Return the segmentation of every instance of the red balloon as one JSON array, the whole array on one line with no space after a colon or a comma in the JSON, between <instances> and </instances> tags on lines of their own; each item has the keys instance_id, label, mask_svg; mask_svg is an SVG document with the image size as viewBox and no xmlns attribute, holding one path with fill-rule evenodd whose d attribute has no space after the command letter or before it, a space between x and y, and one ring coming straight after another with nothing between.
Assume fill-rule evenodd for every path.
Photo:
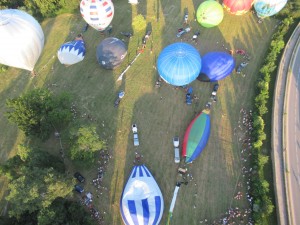
<instances>
[{"instance_id":1,"label":"red balloon","mask_svg":"<svg viewBox=\"0 0 300 225\"><path fill-rule=\"evenodd\" d=\"M251 8L254 2L254 0L223 0L223 4L224 8L232 14L238 15L242 15L249 11Z\"/></svg>"}]
</instances>

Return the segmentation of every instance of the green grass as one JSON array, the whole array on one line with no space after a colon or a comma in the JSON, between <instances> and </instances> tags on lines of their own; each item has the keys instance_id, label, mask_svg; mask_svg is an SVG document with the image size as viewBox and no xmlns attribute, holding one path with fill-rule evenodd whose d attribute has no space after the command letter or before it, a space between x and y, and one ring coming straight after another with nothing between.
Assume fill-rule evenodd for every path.
<instances>
[{"instance_id":1,"label":"green grass","mask_svg":"<svg viewBox=\"0 0 300 225\"><path fill-rule=\"evenodd\" d=\"M1 148L0 157L1 163L15 153L17 144L22 141L23 137L14 125L8 123L5 117L5 99L18 96L25 91L37 87L47 87L55 92L67 91L71 93L80 115L76 121L80 124L95 124L101 137L107 140L109 150L114 153L103 182L110 189L100 200L96 199L95 203L101 211L107 211L106 224L121 224L119 209L119 202L123 187L132 168L135 150L132 142L131 123L138 123L140 138L140 150L144 156L144 162L155 177L163 193L165 204L165 209L161 224L165 224L176 181L176 166L173 161L172 136L179 135L182 141L186 127L196 114L202 110L209 99L213 84L195 81L191 85L199 99L192 107L184 104L185 94L182 89L175 89L166 83L159 89L153 88L158 73L153 67L162 48L171 43L179 41L176 37L177 29L181 27L185 8L187 8L191 19L194 11L202 1L198 0L166 1L149 0L133 8L125 1L116 1L112 36L122 38L119 33L131 29L131 20L138 14L144 15L147 23L153 31L146 50L129 69L122 82L116 81L119 75L134 57L145 31L134 32L134 37L128 42L128 54L122 65L114 71L102 70L96 59L96 47L104 37L90 27L84 35L87 46L87 53L83 62L66 68L57 61L56 52L61 44L74 38L85 24L79 15L66 14L42 22L46 38L45 48L36 66L39 75L31 80L28 72L11 68L1 76L0 91L0 138ZM232 200L235 193L235 186L240 175L242 165L239 158L241 147L236 136L233 136L233 129L238 126L240 108L251 109L253 104L254 89L258 74L258 70L263 61L276 21L272 19L266 19L263 24L258 24L253 14L249 13L243 16L232 16L225 12L224 20L217 28L203 29L195 21L191 21L192 32L183 37L183 41L190 42L193 32L200 30L201 34L196 47L202 55L210 51L223 50L222 43L230 49L246 49L253 58L245 70L246 77L235 74L219 82L218 102L214 104L211 114L212 127L209 142L202 154L193 164L189 165L189 169L196 181L180 188L171 223L175 225L196 224L205 219L212 221L220 218L230 206L249 207L246 200ZM56 155L59 151L56 139L51 139L42 146ZM118 90L123 89L126 93L118 110L112 106ZM96 176L96 167L80 169L89 182ZM4 199L6 183L2 178L0 196L2 209L6 203ZM68 170L72 173L79 168L67 161ZM92 115L93 121L81 116L85 113ZM96 191L93 187L87 184L86 190ZM62 137L65 147L67 143L66 134ZM149 51L153 40L153 53ZM236 56L237 64L243 61ZM241 191L245 192L245 184Z\"/></svg>"}]
</instances>

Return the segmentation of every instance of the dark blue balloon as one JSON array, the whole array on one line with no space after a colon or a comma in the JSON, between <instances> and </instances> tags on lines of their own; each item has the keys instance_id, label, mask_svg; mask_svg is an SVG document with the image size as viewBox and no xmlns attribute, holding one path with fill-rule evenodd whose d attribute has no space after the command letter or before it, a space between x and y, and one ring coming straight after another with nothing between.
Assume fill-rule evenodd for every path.
<instances>
[{"instance_id":1,"label":"dark blue balloon","mask_svg":"<svg viewBox=\"0 0 300 225\"><path fill-rule=\"evenodd\" d=\"M202 57L202 65L201 72L197 79L201 81L214 82L223 79L227 76L230 75L235 68L235 60L229 53L223 52L209 52Z\"/></svg>"},{"instance_id":2,"label":"dark blue balloon","mask_svg":"<svg viewBox=\"0 0 300 225\"><path fill-rule=\"evenodd\" d=\"M163 80L172 85L177 86L181 86L189 84L197 78L201 70L201 58L199 53L196 48L189 44L180 42L178 43L174 43L164 48L160 54L157 61L157 69L159 74Z\"/></svg>"}]
</instances>

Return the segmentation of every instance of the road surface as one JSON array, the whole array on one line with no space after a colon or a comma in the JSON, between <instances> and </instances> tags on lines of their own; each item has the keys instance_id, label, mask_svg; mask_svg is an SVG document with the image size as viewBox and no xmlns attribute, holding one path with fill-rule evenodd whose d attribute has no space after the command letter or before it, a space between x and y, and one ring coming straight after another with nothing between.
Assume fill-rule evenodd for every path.
<instances>
[{"instance_id":1,"label":"road surface","mask_svg":"<svg viewBox=\"0 0 300 225\"><path fill-rule=\"evenodd\" d=\"M290 209L291 221L293 225L297 225L300 224L300 212L299 214L300 206L300 111L300 57L300 47L298 44L298 50L295 51L294 59L290 65L289 74L289 81L286 92L287 96L286 101L286 143L287 159L286 168L288 172L288 188L290 204Z\"/></svg>"}]
</instances>

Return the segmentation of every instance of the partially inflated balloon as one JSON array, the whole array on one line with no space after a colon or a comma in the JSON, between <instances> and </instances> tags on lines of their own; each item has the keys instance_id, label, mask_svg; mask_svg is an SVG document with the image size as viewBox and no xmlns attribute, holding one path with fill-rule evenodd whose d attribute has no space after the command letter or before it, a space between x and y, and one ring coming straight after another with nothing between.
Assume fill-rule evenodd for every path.
<instances>
[{"instance_id":1,"label":"partially inflated balloon","mask_svg":"<svg viewBox=\"0 0 300 225\"><path fill-rule=\"evenodd\" d=\"M197 79L201 81L209 82L213 82L224 79L224 78L232 73L235 67L235 59L229 54L225 52L210 52L206 54L205 54L202 59L202 65L201 72Z\"/></svg>"},{"instance_id":2,"label":"partially inflated balloon","mask_svg":"<svg viewBox=\"0 0 300 225\"><path fill-rule=\"evenodd\" d=\"M57 55L59 60L62 64L69 65L71 65L79 62L83 60L86 52L85 44L83 40L82 39L78 39L71 42L68 42L63 44L58 51Z\"/></svg>"},{"instance_id":3,"label":"partially inflated balloon","mask_svg":"<svg viewBox=\"0 0 300 225\"><path fill-rule=\"evenodd\" d=\"M255 0L224 0L223 2L224 8L232 14L237 15L242 15L248 12L251 8L254 1Z\"/></svg>"},{"instance_id":4,"label":"partially inflated balloon","mask_svg":"<svg viewBox=\"0 0 300 225\"><path fill-rule=\"evenodd\" d=\"M258 17L262 18L271 16L277 13L286 5L287 1L288 0L256 0L254 4L254 7L257 13Z\"/></svg>"},{"instance_id":5,"label":"partially inflated balloon","mask_svg":"<svg viewBox=\"0 0 300 225\"><path fill-rule=\"evenodd\" d=\"M112 20L114 15L114 8L113 4L111 0L81 0L80 8L81 14L85 21L91 26L95 29L101 31L106 30L104 29L108 27Z\"/></svg>"},{"instance_id":6,"label":"partially inflated balloon","mask_svg":"<svg viewBox=\"0 0 300 225\"><path fill-rule=\"evenodd\" d=\"M222 6L217 2L213 0L209 0L200 4L197 10L196 17L197 17L197 21L204 27L208 28L216 26L222 22L224 14Z\"/></svg>"},{"instance_id":7,"label":"partially inflated balloon","mask_svg":"<svg viewBox=\"0 0 300 225\"><path fill-rule=\"evenodd\" d=\"M43 49L44 45L44 34L40 25L32 16L23 11L12 9L6 9L4 10L0 10L0 64L2 64L27 70L32 71Z\"/></svg>"}]
</instances>

